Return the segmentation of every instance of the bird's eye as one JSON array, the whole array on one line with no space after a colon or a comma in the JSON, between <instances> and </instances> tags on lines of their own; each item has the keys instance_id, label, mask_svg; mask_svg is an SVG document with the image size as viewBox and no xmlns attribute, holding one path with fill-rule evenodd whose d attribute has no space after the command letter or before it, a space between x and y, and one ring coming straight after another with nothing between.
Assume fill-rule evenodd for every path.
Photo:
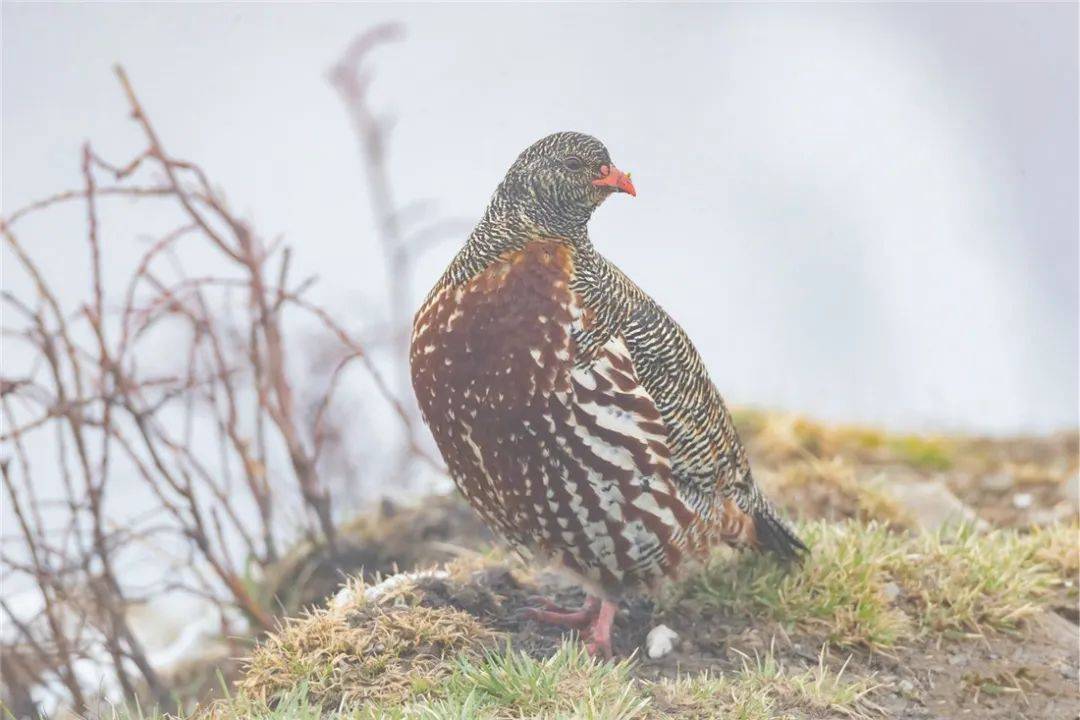
<instances>
[{"instance_id":1,"label":"bird's eye","mask_svg":"<svg viewBox=\"0 0 1080 720\"><path fill-rule=\"evenodd\" d=\"M583 168L583 164L582 160L574 156L571 156L564 159L563 164L568 170L575 171L579 171Z\"/></svg>"}]
</instances>

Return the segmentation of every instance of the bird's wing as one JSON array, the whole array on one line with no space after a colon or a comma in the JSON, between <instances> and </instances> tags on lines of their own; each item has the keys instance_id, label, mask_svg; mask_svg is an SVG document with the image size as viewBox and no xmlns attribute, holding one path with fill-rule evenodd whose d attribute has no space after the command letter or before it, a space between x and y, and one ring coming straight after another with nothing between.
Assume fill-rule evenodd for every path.
<instances>
[{"instance_id":1,"label":"bird's wing","mask_svg":"<svg viewBox=\"0 0 1080 720\"><path fill-rule=\"evenodd\" d=\"M709 377L703 361L685 332L656 302L613 265L607 263L613 278L609 287L618 288L620 312L610 313L612 336L624 348L635 377L660 414L666 430L664 442L670 454L671 474L682 498L727 542L775 550L786 557L795 553L803 546L777 515L753 481L747 456L722 397Z\"/></svg>"},{"instance_id":2,"label":"bird's wing","mask_svg":"<svg viewBox=\"0 0 1080 720\"><path fill-rule=\"evenodd\" d=\"M742 480L749 472L749 465L730 416L697 351L684 331L658 304L611 263L605 260L601 272L610 276L602 286L615 289L593 300L595 317L602 319L575 336L585 358L594 356L593 348L614 341L622 347L642 388L657 408L667 429L666 442L670 453L673 476L691 494L712 494Z\"/></svg>"},{"instance_id":3,"label":"bird's wing","mask_svg":"<svg viewBox=\"0 0 1080 720\"><path fill-rule=\"evenodd\" d=\"M567 438L558 450L567 454L568 477L563 486L568 492L590 495L564 504L583 508L580 520L587 525L592 517L606 526L590 536L612 538L622 571L648 583L656 569L665 575L677 567L684 552L697 553L708 544L700 516L689 506L672 477L668 429L653 399L637 375L629 348L622 337L614 334L601 346L595 349L587 363L575 363L571 369L568 386L559 403L566 411L552 414L553 436Z\"/></svg>"}]
</instances>

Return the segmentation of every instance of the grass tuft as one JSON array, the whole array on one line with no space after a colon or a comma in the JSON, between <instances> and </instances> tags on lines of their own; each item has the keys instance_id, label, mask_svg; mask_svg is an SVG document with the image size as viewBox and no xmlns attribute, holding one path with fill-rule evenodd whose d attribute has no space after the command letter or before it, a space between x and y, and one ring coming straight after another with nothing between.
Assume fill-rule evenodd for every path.
<instances>
[{"instance_id":1,"label":"grass tuft","mask_svg":"<svg viewBox=\"0 0 1080 720\"><path fill-rule=\"evenodd\" d=\"M842 646L862 644L880 647L891 646L910 629L911 622L903 612L889 603L885 590L890 562L901 552L894 535L881 526L831 525L813 522L799 530L813 553L801 567L790 569L769 556L742 554L734 560L713 559L697 577L690 578L690 598L709 608L737 615L765 616L783 623L821 631L830 642Z\"/></svg>"},{"instance_id":2,"label":"grass tuft","mask_svg":"<svg viewBox=\"0 0 1080 720\"><path fill-rule=\"evenodd\" d=\"M599 662L590 657L581 643L566 643L549 659L537 660L524 653L507 649L500 653L490 651L479 661L459 659L456 670L445 686L450 697L461 697L478 692L484 705L513 716L554 716L609 718L637 717L649 702L635 693L628 693L631 660L614 663ZM495 712L494 717L502 716L502 712Z\"/></svg>"},{"instance_id":3,"label":"grass tuft","mask_svg":"<svg viewBox=\"0 0 1080 720\"><path fill-rule=\"evenodd\" d=\"M310 701L324 706L355 705L370 700L383 702L404 699L419 686L433 686L449 673L451 659L476 655L495 639L495 634L470 614L451 608L432 608L419 605L405 588L370 603L363 599L363 583L356 582L347 602L336 602L289 621L257 647L247 663L245 673L238 686L246 698L271 706L306 682Z\"/></svg>"},{"instance_id":4,"label":"grass tuft","mask_svg":"<svg viewBox=\"0 0 1080 720\"><path fill-rule=\"evenodd\" d=\"M1072 523L1059 523L1048 526L1033 528L1029 539L1035 549L1035 559L1055 572L1074 588L1080 580L1080 526Z\"/></svg>"},{"instance_id":5,"label":"grass tuft","mask_svg":"<svg viewBox=\"0 0 1080 720\"><path fill-rule=\"evenodd\" d=\"M1040 539L1013 531L1001 530L979 535L969 524L950 532L924 534L913 544L912 551L893 570L914 601L922 629L938 632L952 631L981 633L985 630L1015 630L1020 622L1040 611L1037 600L1045 595L1059 580L1051 569L1037 560L1036 555L1041 546Z\"/></svg>"},{"instance_id":6,"label":"grass tuft","mask_svg":"<svg viewBox=\"0 0 1080 720\"><path fill-rule=\"evenodd\" d=\"M689 579L675 602L695 604L733 614L768 618L820 634L841 647L863 646L878 649L893 647L911 633L980 632L987 630L1012 630L1039 610L1038 601L1063 580L1061 570L1072 564L1058 530L1026 535L1007 529L980 534L970 527L914 535L891 532L882 525L832 524L817 522L804 525L800 530L812 549L812 556L801 566L789 570L767 556L743 555L732 561L717 557L696 577ZM1041 558L1060 558L1058 568Z\"/></svg>"},{"instance_id":7,"label":"grass tuft","mask_svg":"<svg viewBox=\"0 0 1080 720\"><path fill-rule=\"evenodd\" d=\"M650 688L651 695L666 709L677 710L679 718L740 718L744 720L770 720L781 717L791 717L789 711L797 710L802 715L841 716L859 720L876 715L877 707L870 698L880 686L873 678L845 678L846 663L836 672L826 665L827 647L823 647L816 666L794 673L788 672L771 649L767 654L744 658L740 672L718 677L706 674L658 683Z\"/></svg>"}]
</instances>

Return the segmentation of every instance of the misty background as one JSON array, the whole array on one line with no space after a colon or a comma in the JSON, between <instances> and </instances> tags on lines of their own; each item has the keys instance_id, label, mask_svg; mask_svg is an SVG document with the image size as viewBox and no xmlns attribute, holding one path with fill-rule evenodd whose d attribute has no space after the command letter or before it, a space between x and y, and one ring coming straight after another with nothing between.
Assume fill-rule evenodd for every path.
<instances>
[{"instance_id":1,"label":"misty background","mask_svg":"<svg viewBox=\"0 0 1080 720\"><path fill-rule=\"evenodd\" d=\"M687 328L727 401L897 429L1008 433L1042 432L1076 426L1078 409L1077 5L655 5L3 4L3 212L79 183L79 148L86 139L105 157L128 157L143 147L110 67L122 62L168 148L205 166L236 210L269 239L280 235L293 246L296 275L319 274L312 296L344 319L370 323L373 310L385 313L384 275L355 139L325 72L355 34L380 21L399 20L408 28L406 40L377 50L373 100L395 118L390 161L399 201L434 200L442 216L462 219L462 232L427 249L410 281L411 313L456 251L517 152L548 132L572 128L599 136L621 168L632 172L640 194L607 202L591 222L592 241ZM72 304L87 293L84 207L26 218L19 237ZM104 221L105 276L122 283L149 230ZM31 287L4 249L3 287L19 296ZM20 361L17 349L5 347L5 373Z\"/></svg>"},{"instance_id":2,"label":"misty background","mask_svg":"<svg viewBox=\"0 0 1080 720\"><path fill-rule=\"evenodd\" d=\"M727 402L900 431L1017 435L1078 427L1078 4L465 4L3 3L2 12L0 216L63 190L81 190L83 143L111 162L126 162L148 147L112 69L120 62L169 154L201 165L231 207L269 246L279 239L292 248L290 280L319 276L304 297L345 328L412 410L404 349L392 342L465 239L519 151L553 130L580 130L603 139L621 170L632 171L639 196L609 200L590 223L592 241L687 328ZM344 524L382 495L416 495L449 482L436 466L402 454L413 427L373 387L372 373L354 367L331 406L340 451L315 463L337 522ZM378 47L362 63L371 74L370 104L393 125L388 148L393 197L379 207L410 208L454 231L430 236L407 278L389 272L356 130L327 73L356 36L385 22L401 22L407 37ZM188 557L182 517L152 542L125 542L156 526L163 502L121 455L106 463L104 442L95 468L110 481L104 525L115 535L124 591L166 587L204 568ZM81 306L92 294L86 203L78 200L22 217L13 231L92 348ZM36 430L23 437L3 419L0 459L20 472L20 492L44 499L43 527L56 536L83 506L64 504L65 421L48 398L16 407ZM111 195L97 202L108 322L118 322L126 286L150 246L188 220L160 205ZM212 637L233 637L213 605L173 590L148 594L153 611L132 620L160 668ZM299 418L316 446L311 400L337 381L326 330L314 322L285 328ZM0 252L4 312L3 382L46 374L8 300L37 304L39 292L7 242ZM312 527L283 443L271 438L258 474L274 487L276 512L266 523L288 547ZM127 362L140 380L184 375L192 333L179 322L148 336ZM211 243L193 238L176 254L188 278L215 278L235 271ZM210 463L220 449L215 400L190 422L192 456ZM1 567L4 600L25 618L42 609L33 579ZM12 483L0 501L0 565L21 558ZM220 552L246 578L255 556L219 529ZM235 528L258 526L253 500L235 492ZM240 293L210 314L224 325L251 309ZM238 455L223 453L211 480L239 475ZM89 687L99 687L102 665L88 660L81 670ZM159 416L179 436L182 412L170 405ZM262 428L247 409L240 432L261 436ZM213 585L211 596L236 614L229 596Z\"/></svg>"}]
</instances>

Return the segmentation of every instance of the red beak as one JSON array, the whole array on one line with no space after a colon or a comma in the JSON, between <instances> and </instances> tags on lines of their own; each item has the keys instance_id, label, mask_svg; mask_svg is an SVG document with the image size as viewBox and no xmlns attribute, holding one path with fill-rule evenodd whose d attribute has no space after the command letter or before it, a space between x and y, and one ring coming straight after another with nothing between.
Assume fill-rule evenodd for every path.
<instances>
[{"instance_id":1,"label":"red beak","mask_svg":"<svg viewBox=\"0 0 1080 720\"><path fill-rule=\"evenodd\" d=\"M632 182L629 174L624 173L614 166L605 165L601 167L601 178L592 181L593 185L611 187L618 191L627 193L632 196L636 196L636 191Z\"/></svg>"}]
</instances>

